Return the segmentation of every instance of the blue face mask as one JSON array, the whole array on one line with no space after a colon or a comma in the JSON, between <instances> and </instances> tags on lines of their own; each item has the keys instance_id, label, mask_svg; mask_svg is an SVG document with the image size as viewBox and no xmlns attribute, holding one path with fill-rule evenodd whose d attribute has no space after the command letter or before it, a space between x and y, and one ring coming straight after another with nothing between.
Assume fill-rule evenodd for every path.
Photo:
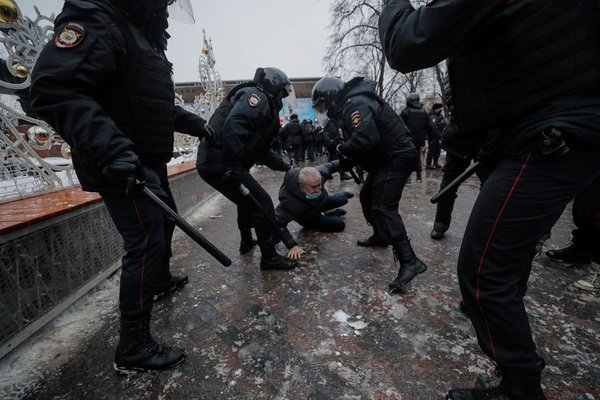
<instances>
[{"instance_id":1,"label":"blue face mask","mask_svg":"<svg viewBox=\"0 0 600 400\"><path fill-rule=\"evenodd\" d=\"M306 199L311 200L315 200L319 198L321 194L321 192L316 192L318 193L306 194L305 195Z\"/></svg>"}]
</instances>

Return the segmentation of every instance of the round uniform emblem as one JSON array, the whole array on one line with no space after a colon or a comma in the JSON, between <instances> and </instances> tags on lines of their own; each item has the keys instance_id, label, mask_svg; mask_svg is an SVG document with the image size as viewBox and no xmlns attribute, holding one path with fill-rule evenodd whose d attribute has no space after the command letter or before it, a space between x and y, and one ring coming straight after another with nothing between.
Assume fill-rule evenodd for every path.
<instances>
[{"instance_id":1,"label":"round uniform emblem","mask_svg":"<svg viewBox=\"0 0 600 400\"><path fill-rule=\"evenodd\" d=\"M70 48L79 45L82 41L85 35L85 29L79 24L72 22L65 25L60 29L58 31L55 36L55 45L60 48Z\"/></svg>"},{"instance_id":2,"label":"round uniform emblem","mask_svg":"<svg viewBox=\"0 0 600 400\"><path fill-rule=\"evenodd\" d=\"M248 99L248 104L252 107L257 107L261 102L260 98L255 94L251 94Z\"/></svg>"},{"instance_id":3,"label":"round uniform emblem","mask_svg":"<svg viewBox=\"0 0 600 400\"><path fill-rule=\"evenodd\" d=\"M352 126L355 128L359 126L361 124L362 120L362 119L361 115L359 111L356 111L351 114L351 116Z\"/></svg>"}]
</instances>

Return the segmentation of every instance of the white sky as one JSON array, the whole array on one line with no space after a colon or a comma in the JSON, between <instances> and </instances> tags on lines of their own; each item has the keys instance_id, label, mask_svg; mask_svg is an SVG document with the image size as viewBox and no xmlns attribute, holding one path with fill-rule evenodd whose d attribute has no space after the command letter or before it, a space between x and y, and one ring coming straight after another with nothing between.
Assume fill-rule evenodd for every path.
<instances>
[{"instance_id":1,"label":"white sky","mask_svg":"<svg viewBox=\"0 0 600 400\"><path fill-rule=\"evenodd\" d=\"M324 75L322 61L327 45L329 18L329 0L191 0L196 18L196 25L188 25L175 21L170 21L169 32L171 36L167 53L170 61L174 63L175 82L198 81L198 59L201 53L203 27L212 42L217 63L216 67L223 80L251 79L257 66L271 66L280 68L293 78L304 77L316 77ZM16 0L22 12L33 20L35 13L33 7L35 4L43 15L58 14L62 8L64 0Z\"/></svg>"}]
</instances>

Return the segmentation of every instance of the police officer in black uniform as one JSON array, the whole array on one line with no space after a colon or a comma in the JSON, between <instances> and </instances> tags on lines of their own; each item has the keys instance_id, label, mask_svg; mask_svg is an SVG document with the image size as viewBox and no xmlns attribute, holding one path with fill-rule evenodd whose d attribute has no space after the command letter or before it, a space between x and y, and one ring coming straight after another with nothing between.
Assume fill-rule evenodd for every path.
<instances>
[{"instance_id":1,"label":"police officer in black uniform","mask_svg":"<svg viewBox=\"0 0 600 400\"><path fill-rule=\"evenodd\" d=\"M399 203L406 180L414 169L418 154L413 144L408 130L401 119L385 101L375 94L375 82L358 77L346 83L335 77L325 77L318 81L312 91L313 106L319 121L324 121L328 118L336 119L348 140L336 147L340 157L340 165L344 170L359 164L369 173L360 191L360 201L365 219L373 226L374 234L366 240L359 240L357 244L361 246L383 246L392 245L395 258L399 259L400 265L398 276L389 286L390 292L398 291L420 273L426 272L427 267L415 254L410 244L402 219L398 213Z\"/></svg>"},{"instance_id":2,"label":"police officer in black uniform","mask_svg":"<svg viewBox=\"0 0 600 400\"><path fill-rule=\"evenodd\" d=\"M165 369L178 364L185 358L185 350L161 345L152 339L149 328L153 297L185 284L187 277L173 277L169 270L170 246L174 227L150 201L131 184L136 179L145 180L147 186L171 206L176 208L168 184L166 164L172 158L174 130L201 137L211 131L203 119L174 105L174 86L171 78L172 66L164 54L167 37L167 0L66 0L62 13L55 19L55 36L42 52L33 73L31 91L33 110L51 124L71 147L74 166L83 190L99 192L118 230L123 237L126 254L123 258L119 303L121 318L120 340L116 350L114 366L117 371L156 369Z\"/></svg>"},{"instance_id":3,"label":"police officer in black uniform","mask_svg":"<svg viewBox=\"0 0 600 400\"><path fill-rule=\"evenodd\" d=\"M294 113L290 115L290 121L282 128L281 134L285 139L285 144L288 150L288 154L291 163L298 166L300 161L304 161L304 154L303 143L304 139L302 126L300 122L297 114Z\"/></svg>"},{"instance_id":4,"label":"police officer in black uniform","mask_svg":"<svg viewBox=\"0 0 600 400\"><path fill-rule=\"evenodd\" d=\"M600 173L600 68L599 8L596 0L565 1L503 0L476 2L465 0L435 0L415 10L409 0L389 0L381 14L379 24L381 42L391 67L404 73L432 66L447 58L457 126L465 136L486 134L481 161L493 165L493 170L481 189L468 223L458 261L459 285L481 348L496 363L502 375L501 386L487 391L471 389L453 390L447 394L448 399L546 399L541 387L541 372L545 363L536 350L520 290L528 279L537 243L553 226L570 200Z\"/></svg>"},{"instance_id":5,"label":"police officer in black uniform","mask_svg":"<svg viewBox=\"0 0 600 400\"><path fill-rule=\"evenodd\" d=\"M279 113L283 106L282 99L294 93L292 83L284 72L277 68L257 68L253 81L237 87L222 102L210 120L215 127L215 138L213 142L203 144L198 148L197 169L203 179L238 206L238 215L249 219L256 232L262 255L260 266L261 270L289 270L297 267L298 263L278 254L273 244L279 240L275 222L274 207L270 196L252 176L248 170L258 161L274 169L287 170L291 167L270 150L271 142L280 133ZM260 210L250 196L254 197L264 209ZM250 194L246 196L241 189L241 185L249 190Z\"/></svg>"},{"instance_id":6,"label":"police officer in black uniform","mask_svg":"<svg viewBox=\"0 0 600 400\"><path fill-rule=\"evenodd\" d=\"M432 135L434 129L431 121L427 113L424 109L420 101L420 96L416 93L410 93L406 98L406 107L401 111L400 115L410 132L413 143L419 154L416 164L416 178L417 182L422 182L422 166L421 155L424 148L426 139Z\"/></svg>"},{"instance_id":7,"label":"police officer in black uniform","mask_svg":"<svg viewBox=\"0 0 600 400\"><path fill-rule=\"evenodd\" d=\"M441 144L442 134L445 127L445 120L442 113L444 107L439 103L434 103L429 114L433 128L434 128L428 137L428 148L426 162L426 169L439 169L443 167L439 164L439 160L441 153Z\"/></svg>"},{"instance_id":8,"label":"police officer in black uniform","mask_svg":"<svg viewBox=\"0 0 600 400\"><path fill-rule=\"evenodd\" d=\"M447 75L444 79L444 94L448 108L450 114L446 120L444 131L442 135L441 146L446 152L446 157L445 164L443 168L443 176L440 185L440 190L444 189L464 172L470 166L472 162L477 161L481 144L481 138L463 135L456 124L453 117L454 105L452 93ZM453 189L439 200L436 206L436 211L433 229L430 234L430 237L435 240L439 240L443 239L451 224L452 214L459 186L457 184ZM485 167L485 163L474 171L482 184L489 173Z\"/></svg>"}]
</instances>

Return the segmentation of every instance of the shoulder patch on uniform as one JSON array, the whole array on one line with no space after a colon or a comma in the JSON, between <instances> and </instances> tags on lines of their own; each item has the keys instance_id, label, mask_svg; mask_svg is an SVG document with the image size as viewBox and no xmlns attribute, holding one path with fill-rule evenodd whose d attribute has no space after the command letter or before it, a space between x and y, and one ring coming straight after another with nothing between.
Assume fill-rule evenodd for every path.
<instances>
[{"instance_id":1,"label":"shoulder patch on uniform","mask_svg":"<svg viewBox=\"0 0 600 400\"><path fill-rule=\"evenodd\" d=\"M356 111L351 114L351 119L352 125L354 128L358 127L362 123L362 119L361 115L359 111Z\"/></svg>"},{"instance_id":2,"label":"shoulder patch on uniform","mask_svg":"<svg viewBox=\"0 0 600 400\"><path fill-rule=\"evenodd\" d=\"M251 94L248 98L248 104L252 107L257 107L260 105L261 101L261 100L259 96L255 94Z\"/></svg>"},{"instance_id":3,"label":"shoulder patch on uniform","mask_svg":"<svg viewBox=\"0 0 600 400\"><path fill-rule=\"evenodd\" d=\"M73 22L69 22L61 27L55 35L54 40L56 46L60 48L71 48L79 45L83 40L85 36L85 28L81 25L77 23Z\"/></svg>"}]
</instances>

